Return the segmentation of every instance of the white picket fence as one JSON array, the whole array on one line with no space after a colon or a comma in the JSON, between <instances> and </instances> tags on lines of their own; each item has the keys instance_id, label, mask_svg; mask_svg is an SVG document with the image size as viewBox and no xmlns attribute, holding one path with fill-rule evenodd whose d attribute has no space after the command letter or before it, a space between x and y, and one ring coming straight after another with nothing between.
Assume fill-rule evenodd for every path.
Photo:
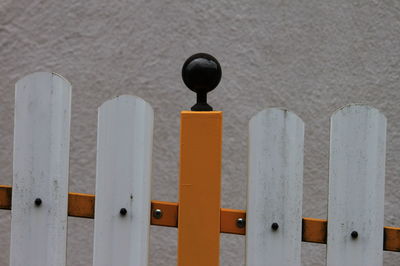
<instances>
[{"instance_id":1,"label":"white picket fence","mask_svg":"<svg viewBox=\"0 0 400 266\"><path fill-rule=\"evenodd\" d=\"M11 241L10 266L66 266L67 207L71 98L71 84L55 73L35 73L22 78L16 85ZM153 111L150 105L143 100L133 96L120 96L106 102L98 109L98 126L95 223L93 266L144 266L148 264L151 172L153 128ZM327 266L378 266L383 264L383 232L386 120L383 114L374 108L362 105L348 105L335 112L331 119L327 261ZM249 168L246 237L246 266L272 265L296 266L301 264L304 122L295 114L284 109L270 108L257 113L251 120L249 126Z\"/></svg>"}]
</instances>

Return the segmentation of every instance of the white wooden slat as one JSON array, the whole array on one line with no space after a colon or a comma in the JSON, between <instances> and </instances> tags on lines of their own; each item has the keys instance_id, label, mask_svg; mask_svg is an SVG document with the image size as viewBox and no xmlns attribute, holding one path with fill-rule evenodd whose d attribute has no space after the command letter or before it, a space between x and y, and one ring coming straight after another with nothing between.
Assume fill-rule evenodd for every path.
<instances>
[{"instance_id":1,"label":"white wooden slat","mask_svg":"<svg viewBox=\"0 0 400 266\"><path fill-rule=\"evenodd\" d=\"M32 74L23 78L16 83L15 106L13 175L12 206L10 263L11 266L64 266L66 262L67 203L68 186L71 89L71 84L58 74L41 72ZM35 206L35 198L40 198L42 202L41 206Z\"/></svg>"},{"instance_id":2,"label":"white wooden slat","mask_svg":"<svg viewBox=\"0 0 400 266\"><path fill-rule=\"evenodd\" d=\"M153 111L150 105L138 97L124 95L105 102L99 109L98 124L97 164L95 215L94 250L94 266L139 266L148 265L150 210L151 163L153 131ZM121 208L125 208L128 213L124 216L120 215Z\"/></svg>"},{"instance_id":3,"label":"white wooden slat","mask_svg":"<svg viewBox=\"0 0 400 266\"><path fill-rule=\"evenodd\" d=\"M251 266L269 265L274 266L301 266L301 247L303 163L304 129L304 123L298 116L291 112L276 108L272 108L261 111L252 118L249 125L249 169L246 228L246 265ZM271 227L273 223L277 223L279 227L275 232Z\"/></svg>"},{"instance_id":4,"label":"white wooden slat","mask_svg":"<svg viewBox=\"0 0 400 266\"><path fill-rule=\"evenodd\" d=\"M383 246L384 192L386 134L386 117L376 109L361 105L349 105L338 110L331 116L331 137L329 182L327 266L378 266L383 264ZM354 239L350 234L355 230L358 234L358 238Z\"/></svg>"}]
</instances>

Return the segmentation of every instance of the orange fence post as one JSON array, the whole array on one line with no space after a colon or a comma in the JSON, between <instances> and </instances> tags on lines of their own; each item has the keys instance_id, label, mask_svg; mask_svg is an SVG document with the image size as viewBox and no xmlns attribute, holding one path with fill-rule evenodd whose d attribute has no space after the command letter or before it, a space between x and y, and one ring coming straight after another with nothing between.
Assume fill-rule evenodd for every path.
<instances>
[{"instance_id":1,"label":"orange fence post","mask_svg":"<svg viewBox=\"0 0 400 266\"><path fill-rule=\"evenodd\" d=\"M219 266L220 207L221 183L222 126L222 112L193 112L183 111L181 114L181 152L179 190L178 251L178 266Z\"/></svg>"},{"instance_id":2,"label":"orange fence post","mask_svg":"<svg viewBox=\"0 0 400 266\"><path fill-rule=\"evenodd\" d=\"M207 103L207 94L217 86L221 78L221 68L217 60L209 54L200 53L189 57L184 64L182 70L183 80L187 87L197 94L197 103L191 107L191 111L181 111L180 165L179 194L178 224L178 266L219 266L219 260L220 210L221 188L222 127L222 112L216 111Z\"/></svg>"}]
</instances>

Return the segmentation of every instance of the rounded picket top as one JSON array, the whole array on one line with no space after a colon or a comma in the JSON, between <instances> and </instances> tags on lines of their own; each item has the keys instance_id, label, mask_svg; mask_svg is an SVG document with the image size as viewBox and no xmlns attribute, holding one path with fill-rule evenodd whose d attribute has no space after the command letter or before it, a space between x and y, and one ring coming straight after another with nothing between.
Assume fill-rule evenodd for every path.
<instances>
[{"instance_id":1,"label":"rounded picket top","mask_svg":"<svg viewBox=\"0 0 400 266\"><path fill-rule=\"evenodd\" d=\"M274 117L275 115L276 119L278 117L289 118L300 121L304 126L304 121L295 113L285 108L277 107L273 107L271 108L267 108L260 111L254 115L252 117L249 122L250 126L265 118L270 116Z\"/></svg>"},{"instance_id":2,"label":"rounded picket top","mask_svg":"<svg viewBox=\"0 0 400 266\"><path fill-rule=\"evenodd\" d=\"M59 84L64 86L61 86L62 87L70 90L72 87L71 83L64 77L61 75L57 73L53 72L36 72L29 74L19 79L16 83L16 88L25 88L30 84L34 84L39 82L42 83L46 82L47 83L51 82L57 86L54 87L60 87L56 85Z\"/></svg>"},{"instance_id":3,"label":"rounded picket top","mask_svg":"<svg viewBox=\"0 0 400 266\"><path fill-rule=\"evenodd\" d=\"M143 99L137 96L131 95L120 95L106 101L99 106L98 110L106 109L110 106L112 106L122 104L128 104L135 105L137 109L138 108L143 108L144 112L149 113L152 118L154 117L154 112L152 106L147 102Z\"/></svg>"},{"instance_id":4,"label":"rounded picket top","mask_svg":"<svg viewBox=\"0 0 400 266\"><path fill-rule=\"evenodd\" d=\"M331 118L332 119L333 119L338 116L340 116L346 114L352 113L356 115L362 113L362 112L377 115L386 121L386 117L383 112L376 108L365 104L357 103L350 103L339 108L332 113Z\"/></svg>"}]
</instances>

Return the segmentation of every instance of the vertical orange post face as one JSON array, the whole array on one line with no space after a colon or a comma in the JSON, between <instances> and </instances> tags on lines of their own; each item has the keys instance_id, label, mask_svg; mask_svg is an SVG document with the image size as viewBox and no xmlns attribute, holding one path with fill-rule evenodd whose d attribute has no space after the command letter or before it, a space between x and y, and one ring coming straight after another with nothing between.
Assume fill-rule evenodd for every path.
<instances>
[{"instance_id":1,"label":"vertical orange post face","mask_svg":"<svg viewBox=\"0 0 400 266\"><path fill-rule=\"evenodd\" d=\"M219 266L220 207L221 187L222 130L222 112L218 111L206 112L197 112L183 111L181 114L181 131L180 164L178 234L178 266Z\"/></svg>"}]
</instances>

